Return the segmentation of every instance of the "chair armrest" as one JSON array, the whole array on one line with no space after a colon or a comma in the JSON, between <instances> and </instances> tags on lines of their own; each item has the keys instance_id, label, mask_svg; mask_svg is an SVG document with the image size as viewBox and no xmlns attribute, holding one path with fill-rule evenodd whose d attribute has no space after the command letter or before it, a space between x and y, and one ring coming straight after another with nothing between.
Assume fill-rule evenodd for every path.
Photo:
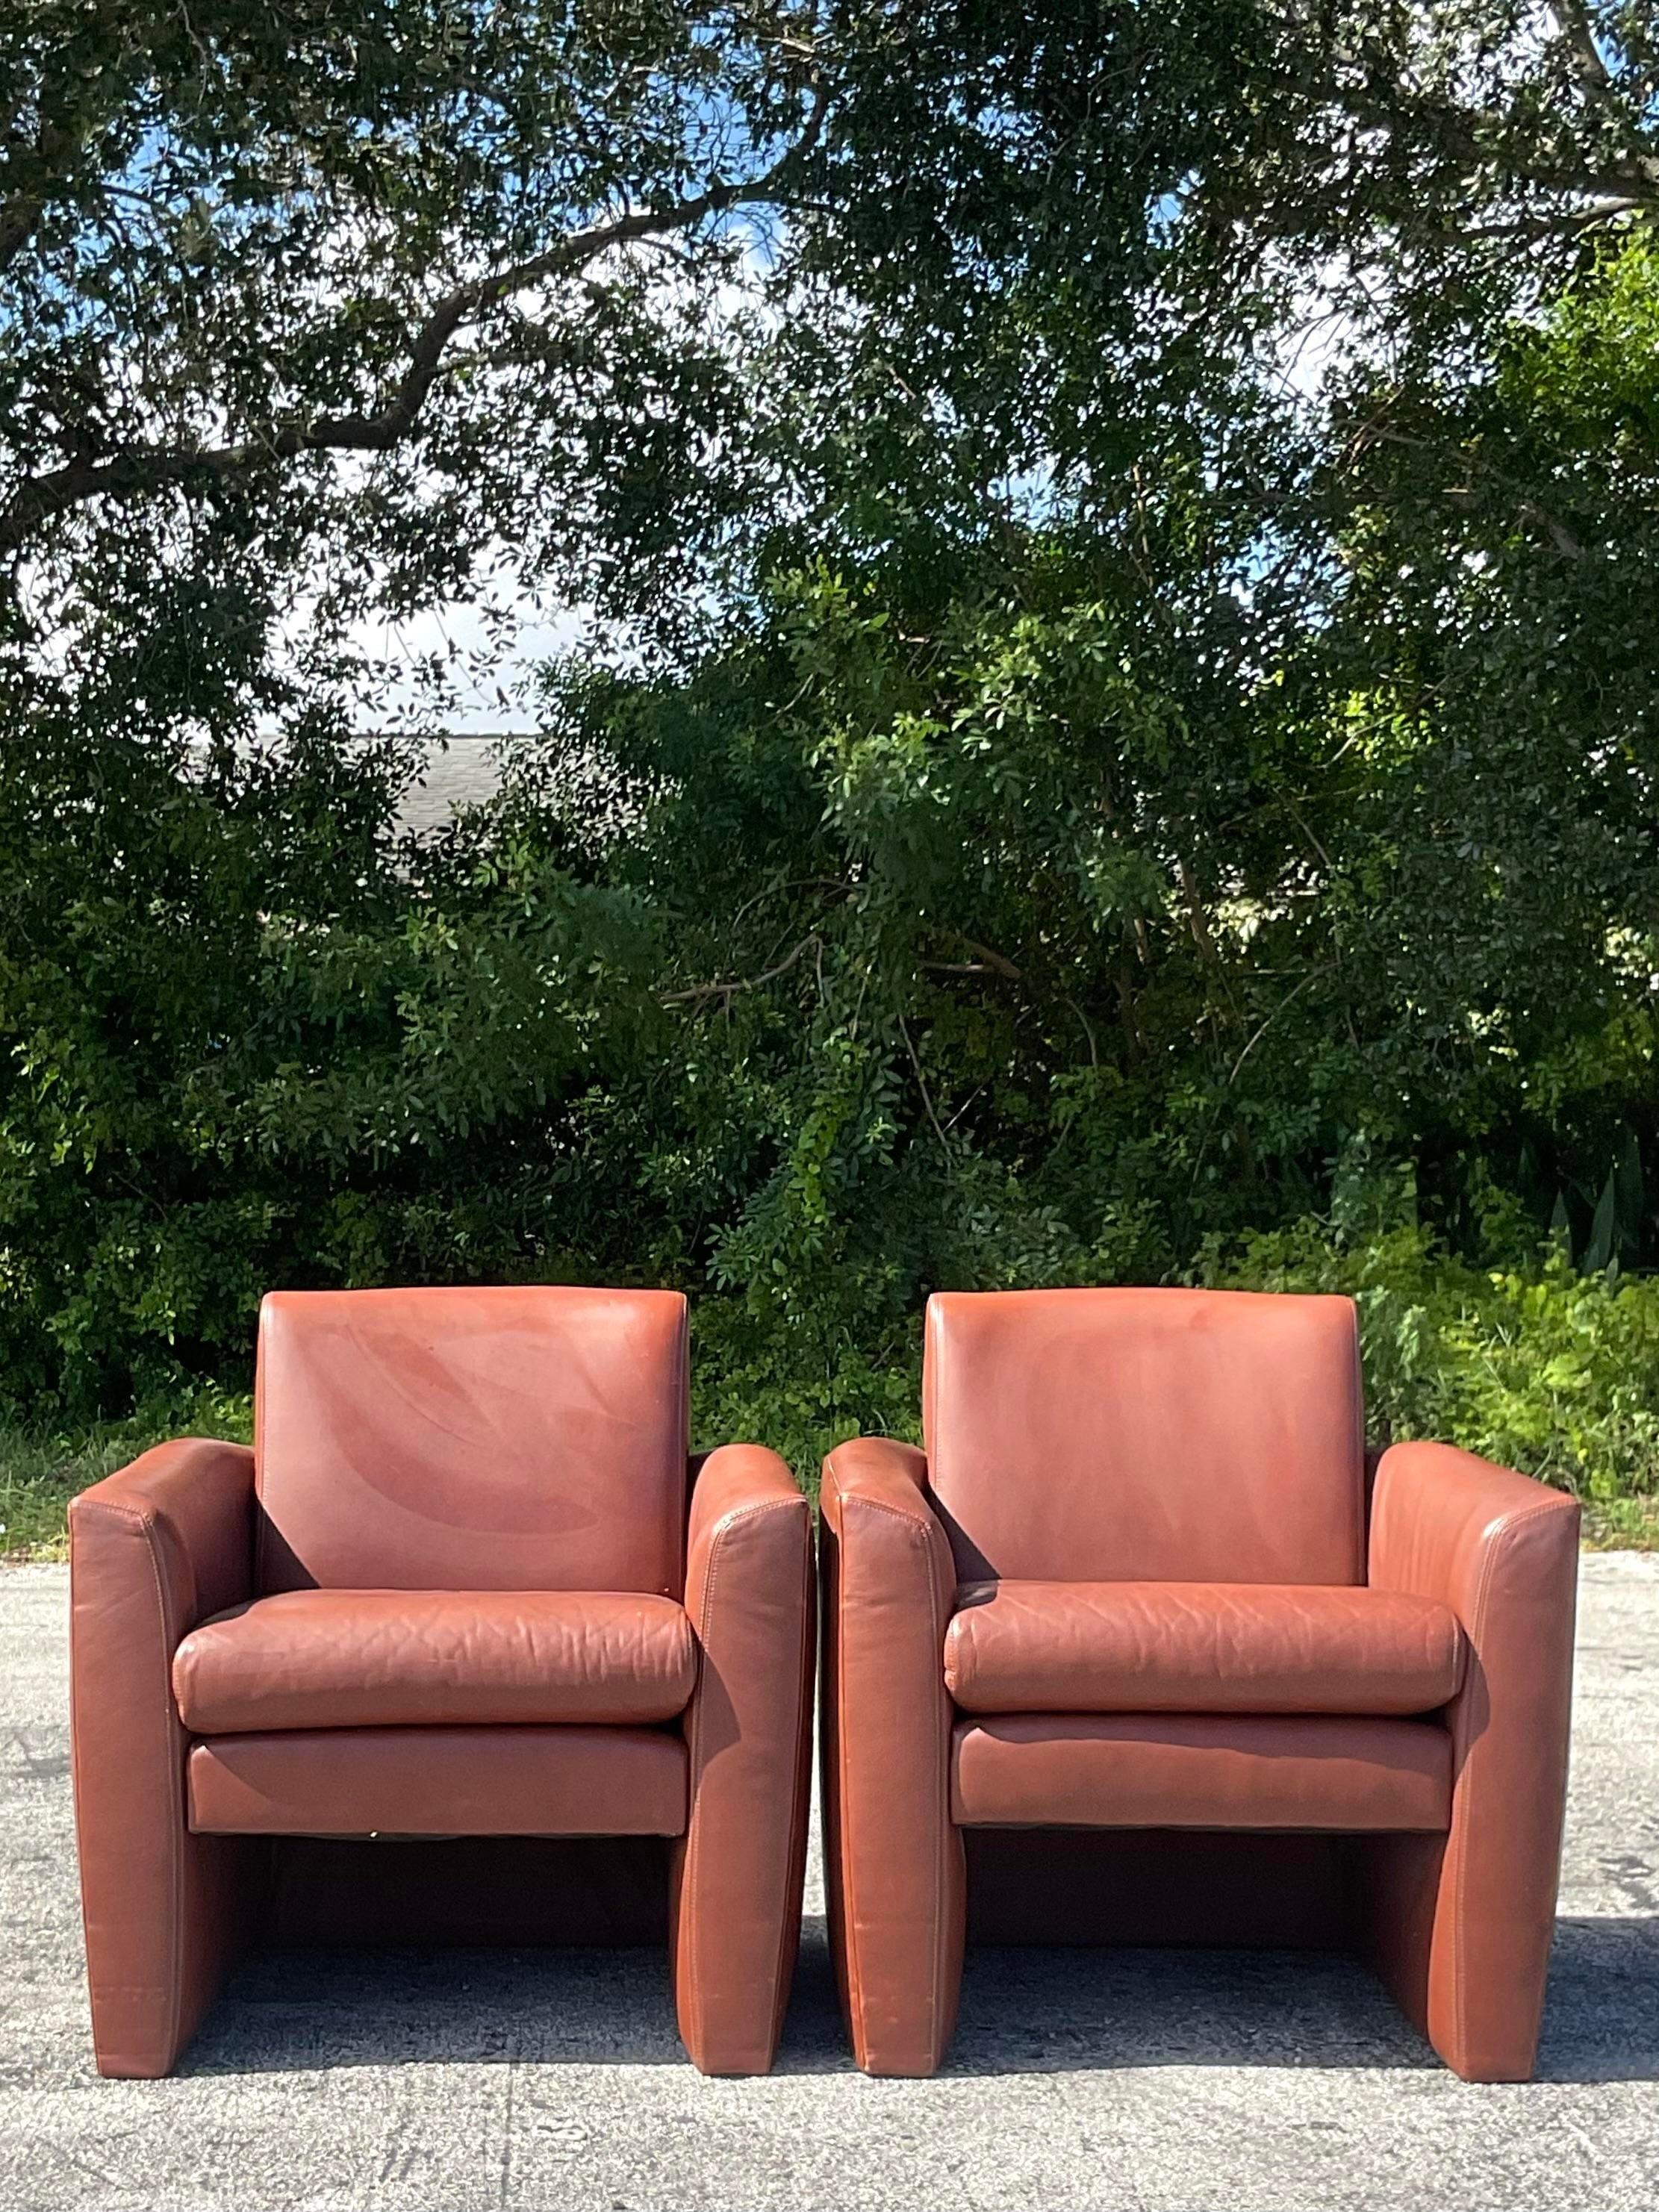
<instances>
[{"instance_id":1,"label":"chair armrest","mask_svg":"<svg viewBox=\"0 0 1659 2212\"><path fill-rule=\"evenodd\" d=\"M824 1462L821 1499L825 1622L823 1696L826 1848L833 1927L848 2021L859 2063L872 2073L929 2074L938 2064L953 2027L963 1936L964 1882L963 1846L950 1814L951 1738L954 1711L944 1680L944 1637L955 1603L956 1569L947 1534L926 1494L927 1463L921 1451L890 1439L863 1437L836 1447Z\"/></svg>"},{"instance_id":2,"label":"chair armrest","mask_svg":"<svg viewBox=\"0 0 1659 2212\"><path fill-rule=\"evenodd\" d=\"M721 1550L731 1546L739 1521L752 1514L781 1511L789 1522L811 1522L810 1507L784 1460L769 1448L735 1443L704 1455L694 1475L688 1522L686 1605L696 1628L709 1606L711 1570L717 1565Z\"/></svg>"},{"instance_id":3,"label":"chair armrest","mask_svg":"<svg viewBox=\"0 0 1659 2212\"><path fill-rule=\"evenodd\" d=\"M850 1439L831 1449L823 1464L822 1505L827 1517L838 1514L842 1500L863 1500L906 1516L918 1527L945 1534L926 1496L927 1465L924 1453L918 1448L887 1437L861 1437Z\"/></svg>"},{"instance_id":4,"label":"chair armrest","mask_svg":"<svg viewBox=\"0 0 1659 2212\"><path fill-rule=\"evenodd\" d=\"M181 1438L162 1443L77 1496L70 1505L71 1560L77 1613L86 1602L114 1596L103 1584L105 1577L137 1577L140 1599L161 1607L168 1664L176 1643L203 1619L252 1596L254 1507L253 1453L246 1446L203 1438ZM99 1589L86 1588L88 1576L97 1578Z\"/></svg>"},{"instance_id":5,"label":"chair armrest","mask_svg":"<svg viewBox=\"0 0 1659 2212\"><path fill-rule=\"evenodd\" d=\"M1455 1773L1474 1781L1489 1771L1494 1785L1506 1790L1525 1775L1528 1790L1554 1799L1557 1829L1565 1778L1580 1511L1571 1498L1461 1449L1437 1443L1413 1442L1390 1447L1380 1457L1372 1501L1368 1577L1372 1586L1436 1598L1455 1613L1471 1648L1463 1683L1448 1713L1455 1740Z\"/></svg>"},{"instance_id":6,"label":"chair armrest","mask_svg":"<svg viewBox=\"0 0 1659 2212\"><path fill-rule=\"evenodd\" d=\"M1531 2069L1554 1914L1567 1776L1579 1510L1575 1500L1464 1451L1430 1442L1390 1447L1380 1459L1372 1502L1369 1577L1374 1586L1437 1598L1455 1611L1470 1644L1464 1680L1445 1717L1453 1739L1454 1799L1442 1873L1428 1887L1401 1891L1384 1949L1384 1975L1449 2064L1469 2080L1525 2079Z\"/></svg>"},{"instance_id":7,"label":"chair armrest","mask_svg":"<svg viewBox=\"0 0 1659 2212\"><path fill-rule=\"evenodd\" d=\"M216 1988L239 1914L239 1859L218 1839L190 1834L185 1800L185 1737L171 1691L170 1668L178 1644L204 1617L243 1601L252 1593L253 1453L244 1446L197 1438L164 1443L80 1495L70 1504L72 1762L90 1988L99 2067L106 2074L152 2076L169 2070Z\"/></svg>"},{"instance_id":8,"label":"chair armrest","mask_svg":"<svg viewBox=\"0 0 1659 2212\"><path fill-rule=\"evenodd\" d=\"M828 1546L834 1548L843 1686L850 1666L860 1670L866 1662L890 1678L890 1726L931 1739L941 1728L947 1737L954 1715L944 1681L944 1636L955 1607L957 1577L949 1538L927 1494L927 1459L919 1449L886 1437L860 1437L836 1447L823 1462L820 1505Z\"/></svg>"},{"instance_id":9,"label":"chair armrest","mask_svg":"<svg viewBox=\"0 0 1659 2212\"><path fill-rule=\"evenodd\" d=\"M836 1545L841 1628L855 1652L882 1646L887 1662L904 1671L893 1691L925 1714L929 1734L937 1720L948 1731L952 1711L943 1684L944 1632L955 1606L956 1573L949 1539L926 1493L927 1460L917 1448L886 1437L860 1437L836 1447L823 1462L820 1506L827 1536Z\"/></svg>"},{"instance_id":10,"label":"chair armrest","mask_svg":"<svg viewBox=\"0 0 1659 2212\"><path fill-rule=\"evenodd\" d=\"M1374 1586L1435 1598L1452 1607L1478 1653L1517 1607L1526 1613L1528 1636L1540 1626L1531 1612L1540 1599L1566 1602L1567 1647L1570 1650L1580 1511L1575 1499L1457 1448L1428 1441L1392 1445L1379 1458L1372 1497L1368 1579Z\"/></svg>"},{"instance_id":11,"label":"chair armrest","mask_svg":"<svg viewBox=\"0 0 1659 2212\"><path fill-rule=\"evenodd\" d=\"M699 1681L686 1717L690 1776L688 1828L675 1856L673 1970L681 2033L694 2063L705 2073L763 2073L770 2065L787 2002L799 1936L810 1768L810 1691L816 1620L810 1504L781 1457L759 1445L732 1444L711 1452L695 1474L689 1517L685 1605L700 1650Z\"/></svg>"}]
</instances>

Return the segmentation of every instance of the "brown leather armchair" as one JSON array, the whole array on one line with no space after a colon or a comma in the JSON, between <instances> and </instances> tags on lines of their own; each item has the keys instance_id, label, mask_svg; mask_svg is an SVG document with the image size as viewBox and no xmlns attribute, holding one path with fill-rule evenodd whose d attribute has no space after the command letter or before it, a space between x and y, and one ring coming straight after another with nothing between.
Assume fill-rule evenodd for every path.
<instances>
[{"instance_id":1,"label":"brown leather armchair","mask_svg":"<svg viewBox=\"0 0 1659 2212\"><path fill-rule=\"evenodd\" d=\"M1533 2067L1553 1918L1566 1765L1578 1511L1572 1500L1462 1451L1419 1442L1382 1452L1368 1496L1355 1312L1346 1299L1166 1289L935 1296L926 1322L922 1451L884 1439L854 1439L829 1455L822 1496L824 1634L821 1717L832 1950L858 2063L872 2074L925 2075L937 2068L954 2027L965 1932L1007 1939L1361 1944L1445 2063L1468 2080L1524 2080Z\"/></svg>"},{"instance_id":2,"label":"brown leather armchair","mask_svg":"<svg viewBox=\"0 0 1659 2212\"><path fill-rule=\"evenodd\" d=\"M185 2047L237 1947L272 1905L276 1857L297 1838L659 1838L678 2025L693 2061L706 2073L763 2073L771 2064L796 1953L805 1849L814 1602L809 1505L775 1454L738 1444L688 1463L686 1304L672 1293L530 1287L274 1294L261 1310L254 1448L191 1438L162 1445L82 1495L71 1507L73 1771L94 2043L100 2073L163 2075ZM434 1892L460 1878L453 1859Z\"/></svg>"}]
</instances>

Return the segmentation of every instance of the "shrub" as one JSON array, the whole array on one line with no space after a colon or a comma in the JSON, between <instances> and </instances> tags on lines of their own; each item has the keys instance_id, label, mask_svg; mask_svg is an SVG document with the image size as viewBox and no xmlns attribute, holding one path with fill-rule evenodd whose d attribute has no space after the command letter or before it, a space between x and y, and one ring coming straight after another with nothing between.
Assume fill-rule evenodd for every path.
<instances>
[{"instance_id":1,"label":"shrub","mask_svg":"<svg viewBox=\"0 0 1659 2212\"><path fill-rule=\"evenodd\" d=\"M1191 1279L1218 1287L1336 1292L1354 1297L1359 1311L1370 1437L1376 1442L1427 1437L1455 1443L1580 1497L1592 1541L1659 1542L1659 1278L1578 1274L1559 1253L1533 1268L1482 1271L1446 1252L1414 1226L1349 1242L1313 1219L1226 1248L1208 1246ZM919 1439L921 1326L915 1314L862 1322L854 1305L766 1306L728 1294L693 1305L693 1442L700 1449L728 1439L763 1442L781 1451L811 1493L823 1455L841 1439L864 1431ZM68 1498L166 1435L192 1432L247 1437L252 1408L246 1395L198 1386L152 1400L131 1419L46 1432L0 1429L0 1551L52 1552L60 1543Z\"/></svg>"},{"instance_id":2,"label":"shrub","mask_svg":"<svg viewBox=\"0 0 1659 2212\"><path fill-rule=\"evenodd\" d=\"M1577 1273L1559 1250L1534 1268L1483 1271L1444 1252L1423 1229L1404 1226L1368 1241L1346 1243L1311 1220L1284 1231L1252 1237L1230 1255L1212 1246L1199 1273L1202 1279L1231 1287L1340 1291L1358 1304L1371 1433L1377 1439L1438 1437L1575 1493L1585 1502L1594 1533L1637 1537L1659 1513L1659 1279Z\"/></svg>"}]
</instances>

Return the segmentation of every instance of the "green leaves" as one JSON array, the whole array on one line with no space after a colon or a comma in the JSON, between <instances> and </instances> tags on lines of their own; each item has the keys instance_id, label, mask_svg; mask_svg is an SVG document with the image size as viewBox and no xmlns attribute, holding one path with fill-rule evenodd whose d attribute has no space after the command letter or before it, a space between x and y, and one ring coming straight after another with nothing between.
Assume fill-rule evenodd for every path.
<instances>
[{"instance_id":1,"label":"green leaves","mask_svg":"<svg viewBox=\"0 0 1659 2212\"><path fill-rule=\"evenodd\" d=\"M264 1283L553 1277L674 1280L700 1293L708 1419L817 1439L906 1418L915 1310L935 1284L1081 1283L1263 1264L1288 1220L1285 1278L1358 1280L1385 1395L1562 1468L1634 1467L1640 1423L1572 1411L1610 1403L1606 1304L1654 1255L1659 314L1654 40L1640 7L1596 3L1569 26L1485 0L1291 9L1263 0L706 8L209 3L159 26L118 1L30 0L0 24L11 135L0 138L0 510L12 565L0 620L0 1358L14 1395L94 1412L229 1371ZM494 601L592 611L585 644L543 678L544 735L516 745L499 799L418 843L397 830L399 798L451 700L441 654L398 672L364 640L443 604L473 601L489 652L509 625ZM1542 1400L1442 1302L1449 1286L1547 1350ZM1506 1405L1455 1395L1453 1362L1502 1365Z\"/></svg>"},{"instance_id":2,"label":"green leaves","mask_svg":"<svg viewBox=\"0 0 1659 2212\"><path fill-rule=\"evenodd\" d=\"M1313 1221L1251 1242L1231 1266L1206 1267L1204 1279L1231 1286L1337 1291L1356 1297L1359 1307L1370 1433L1376 1442L1417 1437L1451 1438L1478 1453L1578 1493L1593 1507L1616 1509L1619 1500L1651 1501L1659 1487L1659 1285L1578 1274L1558 1255L1537 1269L1481 1271L1455 1261L1423 1230L1405 1228L1344 1249Z\"/></svg>"}]
</instances>

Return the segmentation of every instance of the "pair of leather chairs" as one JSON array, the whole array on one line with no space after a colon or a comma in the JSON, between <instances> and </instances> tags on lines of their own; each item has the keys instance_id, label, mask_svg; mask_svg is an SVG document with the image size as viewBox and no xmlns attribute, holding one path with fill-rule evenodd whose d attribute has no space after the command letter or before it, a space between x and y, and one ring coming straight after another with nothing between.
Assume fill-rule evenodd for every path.
<instances>
[{"instance_id":1,"label":"pair of leather chairs","mask_svg":"<svg viewBox=\"0 0 1659 2212\"><path fill-rule=\"evenodd\" d=\"M830 1454L822 1492L823 1808L832 1948L857 2061L872 2074L931 2073L951 2035L965 1938L1368 1943L1389 1985L1450 2066L1468 2079L1523 2079L1532 2069L1552 1930L1565 1774L1577 1515L1572 1501L1459 1451L1425 1443L1364 1455L1354 1309L1340 1298L1114 1290L935 1297L927 1313L921 1450L863 1437ZM275 1294L261 1313L254 1447L175 1441L81 1495L72 1509L74 1773L94 2040L100 2072L156 2076L174 2065L242 1940L334 1904L335 1933L383 1936L391 1868L416 1864L416 1917L481 1932L462 1906L478 1888L526 1913L575 1898L577 1935L638 1935L661 1907L682 2039L706 2073L764 2072L774 2056L798 1946L807 1820L815 1597L810 1508L778 1456L754 1444L689 1457L685 1303L670 1293L510 1288Z\"/></svg>"}]
</instances>

